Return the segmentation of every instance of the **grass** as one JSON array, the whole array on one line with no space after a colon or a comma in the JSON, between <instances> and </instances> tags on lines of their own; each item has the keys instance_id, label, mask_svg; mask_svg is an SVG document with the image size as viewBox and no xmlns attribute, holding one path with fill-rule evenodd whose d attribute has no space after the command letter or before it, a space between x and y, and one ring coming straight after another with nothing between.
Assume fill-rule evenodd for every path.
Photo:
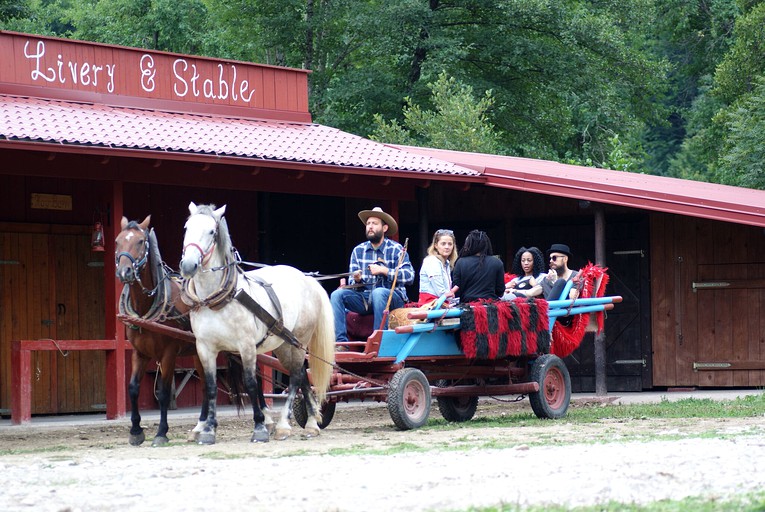
<instances>
[{"instance_id":1,"label":"grass","mask_svg":"<svg viewBox=\"0 0 765 512\"><path fill-rule=\"evenodd\" d=\"M0 450L0 456L12 455L31 454L40 454L60 452L71 450L71 447L60 445L53 446L49 446L36 448L24 449L8 449Z\"/></svg>"},{"instance_id":2,"label":"grass","mask_svg":"<svg viewBox=\"0 0 765 512\"><path fill-rule=\"evenodd\" d=\"M464 423L452 423L440 418L432 419L417 431L420 435L431 431L485 428L507 428L556 426L565 425L573 429L598 427L587 435L586 443L606 443L610 442L672 440L694 438L729 438L735 435L712 430L681 434L673 429L665 431L638 431L631 433L620 432L618 436L614 435L613 423L633 423L657 418L670 419L716 419L754 417L765 417L765 395L753 395L726 401L690 398L676 401L663 400L659 403L618 405L589 405L570 408L566 417L559 420L538 419L531 411L490 417L476 417ZM357 445L329 450L326 455L342 456L353 455L386 455L427 451L463 451L477 449L504 449L519 446L519 441L496 439L484 439L470 434L457 438L448 444L428 445L409 443L398 443L382 449ZM581 444L583 440L569 440L556 431L549 434L539 433L532 439L526 439L522 444L527 447L573 444ZM736 433L735 436L762 435L763 428L754 427Z\"/></svg>"},{"instance_id":3,"label":"grass","mask_svg":"<svg viewBox=\"0 0 765 512\"><path fill-rule=\"evenodd\" d=\"M600 422L604 420L617 420L628 421L658 418L720 418L765 417L765 393L736 398L735 400L720 400L688 398L676 401L663 400L658 403L573 407L569 408L566 417L561 420L573 425L583 425ZM431 419L425 428L459 428L463 426L502 427L538 425L549 420L540 420L531 412L494 417L475 418L465 423L451 423L441 419Z\"/></svg>"},{"instance_id":4,"label":"grass","mask_svg":"<svg viewBox=\"0 0 765 512\"><path fill-rule=\"evenodd\" d=\"M662 500L642 505L636 504L612 502L597 505L574 507L552 504L526 507L508 504L488 507L464 509L464 512L615 512L725 512L734 510L738 512L760 512L765 511L765 491L761 491L744 495L720 499L692 497L681 500Z\"/></svg>"}]
</instances>

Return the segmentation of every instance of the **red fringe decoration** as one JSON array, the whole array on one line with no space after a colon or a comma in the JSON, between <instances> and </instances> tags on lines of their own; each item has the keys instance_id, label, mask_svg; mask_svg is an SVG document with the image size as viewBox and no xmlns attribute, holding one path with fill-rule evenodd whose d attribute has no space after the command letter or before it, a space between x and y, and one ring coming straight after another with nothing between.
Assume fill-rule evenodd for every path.
<instances>
[{"instance_id":1,"label":"red fringe decoration","mask_svg":"<svg viewBox=\"0 0 765 512\"><path fill-rule=\"evenodd\" d=\"M572 315L572 321L569 326L565 326L556 321L553 326L552 337L552 353L562 358L566 357L579 347L583 338L592 313ZM588 262L588 265L581 269L574 281L579 293L579 298L601 297L605 295L605 290L609 280L606 268L600 267ZM596 312L595 316L599 333L603 328L604 316L603 312ZM594 290L595 284L602 277L598 290Z\"/></svg>"}]
</instances>

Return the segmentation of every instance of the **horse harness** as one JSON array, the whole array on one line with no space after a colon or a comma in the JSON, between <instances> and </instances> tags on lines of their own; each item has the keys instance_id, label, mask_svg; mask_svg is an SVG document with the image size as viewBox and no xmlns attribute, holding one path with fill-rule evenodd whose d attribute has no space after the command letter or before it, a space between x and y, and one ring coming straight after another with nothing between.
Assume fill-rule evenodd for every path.
<instances>
[{"instance_id":1,"label":"horse harness","mask_svg":"<svg viewBox=\"0 0 765 512\"><path fill-rule=\"evenodd\" d=\"M169 320L174 320L183 330L190 330L189 317L178 311L172 301L172 286L169 274L165 268L158 250L155 232L151 229L146 238L143 255L138 261L128 253L124 251L116 255L116 263L123 257L129 258L138 282L145 294L155 297L148 311L142 315L135 311L130 302L130 284L126 282L120 296L119 309L120 314L147 321L163 323ZM139 277L144 267L150 260L150 255L152 263L151 268L156 286L150 290L146 288ZM141 328L130 324L128 328L137 329Z\"/></svg>"},{"instance_id":2,"label":"horse harness","mask_svg":"<svg viewBox=\"0 0 765 512\"><path fill-rule=\"evenodd\" d=\"M245 279L254 281L265 290L276 312L276 316L271 314L243 289L237 290L237 278L239 273L245 274L238 265L236 258L227 259L227 264L210 270L223 270L224 274L220 288L202 300L197 296L192 279L185 280L183 284L182 295L183 302L195 309L206 307L214 310L221 309L234 298L247 309L267 327L267 333L255 346L261 346L269 335L275 335L297 348L305 349L290 330L284 326L281 304L270 283L258 277L245 275Z\"/></svg>"},{"instance_id":3,"label":"horse harness","mask_svg":"<svg viewBox=\"0 0 765 512\"><path fill-rule=\"evenodd\" d=\"M270 283L258 277L248 277L263 287L276 310L277 318L272 315L247 293L244 289L240 289L234 297L257 318L265 324L267 328L267 334L255 345L260 347L269 335L277 336L296 348L305 349L300 343L291 331L284 326L281 305L279 300Z\"/></svg>"}]
</instances>

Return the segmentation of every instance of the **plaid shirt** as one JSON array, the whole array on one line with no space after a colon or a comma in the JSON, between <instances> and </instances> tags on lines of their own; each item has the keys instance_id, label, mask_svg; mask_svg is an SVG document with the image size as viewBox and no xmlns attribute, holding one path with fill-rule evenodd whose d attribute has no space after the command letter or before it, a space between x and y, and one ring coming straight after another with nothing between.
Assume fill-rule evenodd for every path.
<instances>
[{"instance_id":1,"label":"plaid shirt","mask_svg":"<svg viewBox=\"0 0 765 512\"><path fill-rule=\"evenodd\" d=\"M365 284L363 292L366 299L369 295L374 288L383 287L388 289L392 287L396 269L404 247L396 241L385 238L376 250L368 240L356 246L351 253L349 267L349 272L353 273L360 270L362 274L362 280ZM408 299L405 285L413 283L415 274L408 255L404 254L403 262L398 272L395 291L402 299L406 303ZM368 266L375 262L381 262L389 269L389 273L386 277L381 275L375 276L369 272ZM349 284L356 284L352 276Z\"/></svg>"}]
</instances>

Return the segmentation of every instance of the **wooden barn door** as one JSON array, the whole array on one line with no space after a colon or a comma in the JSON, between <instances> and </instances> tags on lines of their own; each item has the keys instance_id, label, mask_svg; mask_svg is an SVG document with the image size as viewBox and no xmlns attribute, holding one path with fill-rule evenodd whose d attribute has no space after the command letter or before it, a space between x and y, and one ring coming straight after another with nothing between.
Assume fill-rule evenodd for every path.
<instances>
[{"instance_id":1,"label":"wooden barn door","mask_svg":"<svg viewBox=\"0 0 765 512\"><path fill-rule=\"evenodd\" d=\"M607 295L620 295L625 299L607 316L605 324L606 340L607 387L609 391L639 391L651 387L650 356L650 327L648 235L648 218L610 218L606 216L606 265L609 269L610 283L606 291ZM575 256L569 266L575 270L582 267L589 261L594 261L594 225L588 223L564 225L557 223L536 223L525 220L512 227L513 245L538 246L543 252L553 243L567 243ZM595 388L594 335L588 332L577 350L564 360L571 375L573 392L593 392Z\"/></svg>"},{"instance_id":2,"label":"wooden barn door","mask_svg":"<svg viewBox=\"0 0 765 512\"><path fill-rule=\"evenodd\" d=\"M104 335L103 255L91 253L89 235L82 229L69 229L62 233L0 232L0 297L2 304L0 310L0 408L4 412L10 409L10 341L16 339L101 339ZM74 352L34 352L32 360L32 414L44 414L91 412L105 406L105 364L103 352L78 351Z\"/></svg>"}]
</instances>

